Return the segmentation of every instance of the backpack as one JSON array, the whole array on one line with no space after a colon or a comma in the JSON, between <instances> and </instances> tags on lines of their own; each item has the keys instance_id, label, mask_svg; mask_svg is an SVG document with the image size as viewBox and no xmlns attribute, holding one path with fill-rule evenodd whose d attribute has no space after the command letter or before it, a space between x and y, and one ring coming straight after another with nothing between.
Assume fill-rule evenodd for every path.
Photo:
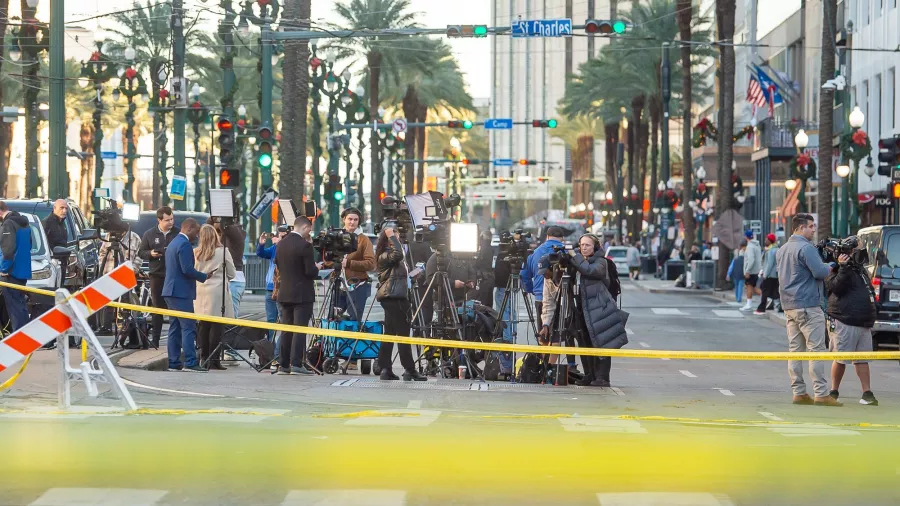
<instances>
[{"instance_id":1,"label":"backpack","mask_svg":"<svg viewBox=\"0 0 900 506\"><path fill-rule=\"evenodd\" d=\"M618 273L615 264L612 260L607 259L607 266L609 278L610 279L609 290L610 293L614 299L618 297L621 292L621 286Z\"/></svg>"},{"instance_id":2,"label":"backpack","mask_svg":"<svg viewBox=\"0 0 900 506\"><path fill-rule=\"evenodd\" d=\"M542 383L543 377L544 365L539 354L527 353L520 359L521 365L517 364L517 382L522 383Z\"/></svg>"}]
</instances>

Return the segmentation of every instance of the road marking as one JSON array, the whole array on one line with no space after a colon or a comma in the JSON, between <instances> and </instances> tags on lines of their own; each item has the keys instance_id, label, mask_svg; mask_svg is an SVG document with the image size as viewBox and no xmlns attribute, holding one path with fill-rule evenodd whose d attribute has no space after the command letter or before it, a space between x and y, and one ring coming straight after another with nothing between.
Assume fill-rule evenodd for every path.
<instances>
[{"instance_id":1,"label":"road marking","mask_svg":"<svg viewBox=\"0 0 900 506\"><path fill-rule=\"evenodd\" d=\"M666 358L661 358L660 360L666 361L670 361L672 359Z\"/></svg>"},{"instance_id":2,"label":"road marking","mask_svg":"<svg viewBox=\"0 0 900 506\"><path fill-rule=\"evenodd\" d=\"M634 331L629 328L626 328L626 334L629 335L634 335Z\"/></svg>"},{"instance_id":3,"label":"road marking","mask_svg":"<svg viewBox=\"0 0 900 506\"><path fill-rule=\"evenodd\" d=\"M743 318L744 316L740 311L736 310L711 310L714 314L720 317L729 318Z\"/></svg>"},{"instance_id":4,"label":"road marking","mask_svg":"<svg viewBox=\"0 0 900 506\"><path fill-rule=\"evenodd\" d=\"M571 417L569 418L560 418L559 420L565 431L576 432L600 432L613 433L644 434L648 431L641 426L640 422L631 420L618 420Z\"/></svg>"},{"instance_id":5,"label":"road marking","mask_svg":"<svg viewBox=\"0 0 900 506\"><path fill-rule=\"evenodd\" d=\"M719 391L722 394L726 396L735 396L735 394L729 390L725 389L718 388L714 388L714 389Z\"/></svg>"},{"instance_id":6,"label":"road marking","mask_svg":"<svg viewBox=\"0 0 900 506\"><path fill-rule=\"evenodd\" d=\"M651 310L654 314L661 315L685 315L687 314L676 308L651 308Z\"/></svg>"},{"instance_id":7,"label":"road marking","mask_svg":"<svg viewBox=\"0 0 900 506\"><path fill-rule=\"evenodd\" d=\"M153 506L169 492L165 490L139 489L109 488L50 488L43 495L29 505L32 506L65 506L72 505L95 506L110 506L126 504L133 506Z\"/></svg>"},{"instance_id":8,"label":"road marking","mask_svg":"<svg viewBox=\"0 0 900 506\"><path fill-rule=\"evenodd\" d=\"M639 342L640 346L644 348L650 348L650 345L644 342Z\"/></svg>"},{"instance_id":9,"label":"road marking","mask_svg":"<svg viewBox=\"0 0 900 506\"><path fill-rule=\"evenodd\" d=\"M420 400L412 400L408 402L407 408L410 409L420 409L422 406L422 401Z\"/></svg>"},{"instance_id":10,"label":"road marking","mask_svg":"<svg viewBox=\"0 0 900 506\"><path fill-rule=\"evenodd\" d=\"M769 431L780 434L786 437L832 436L859 436L861 432L820 424L797 424L786 427L768 427Z\"/></svg>"},{"instance_id":11,"label":"road marking","mask_svg":"<svg viewBox=\"0 0 900 506\"><path fill-rule=\"evenodd\" d=\"M365 426L404 426L425 427L437 420L442 411L400 409L394 410L374 410L360 416L348 420L344 425Z\"/></svg>"},{"instance_id":12,"label":"road marking","mask_svg":"<svg viewBox=\"0 0 900 506\"><path fill-rule=\"evenodd\" d=\"M601 506L733 506L733 503L727 495L704 493L678 492L633 492L631 493L597 493L597 500Z\"/></svg>"},{"instance_id":13,"label":"road marking","mask_svg":"<svg viewBox=\"0 0 900 506\"><path fill-rule=\"evenodd\" d=\"M268 415L282 415L289 412L289 410L254 408L235 408L220 407L211 409L219 411L233 412L234 413L222 414L206 413L190 414L176 417L176 420L191 421L224 422L253 423L259 422L271 417ZM247 414L238 414L240 413L249 413Z\"/></svg>"},{"instance_id":14,"label":"road marking","mask_svg":"<svg viewBox=\"0 0 900 506\"><path fill-rule=\"evenodd\" d=\"M126 385L138 388L163 392L206 397L211 397L220 398L225 397L224 395L203 393L197 392L177 390L155 387L138 383L124 378L122 378Z\"/></svg>"},{"instance_id":15,"label":"road marking","mask_svg":"<svg viewBox=\"0 0 900 506\"><path fill-rule=\"evenodd\" d=\"M397 490L293 490L288 493L281 505L286 506L348 506L362 504L370 506L402 506L406 504L406 492Z\"/></svg>"},{"instance_id":16,"label":"road marking","mask_svg":"<svg viewBox=\"0 0 900 506\"><path fill-rule=\"evenodd\" d=\"M772 421L783 421L783 419L769 412L758 412L759 414L768 419Z\"/></svg>"},{"instance_id":17,"label":"road marking","mask_svg":"<svg viewBox=\"0 0 900 506\"><path fill-rule=\"evenodd\" d=\"M625 396L624 392L620 389L617 387L611 387L609 388L619 396Z\"/></svg>"},{"instance_id":18,"label":"road marking","mask_svg":"<svg viewBox=\"0 0 900 506\"><path fill-rule=\"evenodd\" d=\"M679 372L685 376L691 378L696 378L697 376L693 374L689 371L685 370L680 370Z\"/></svg>"}]
</instances>

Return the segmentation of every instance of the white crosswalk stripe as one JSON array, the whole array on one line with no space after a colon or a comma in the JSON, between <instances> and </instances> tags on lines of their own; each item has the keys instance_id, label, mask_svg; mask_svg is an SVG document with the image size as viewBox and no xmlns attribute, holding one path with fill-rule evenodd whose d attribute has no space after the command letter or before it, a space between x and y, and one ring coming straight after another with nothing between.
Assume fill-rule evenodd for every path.
<instances>
[{"instance_id":1,"label":"white crosswalk stripe","mask_svg":"<svg viewBox=\"0 0 900 506\"><path fill-rule=\"evenodd\" d=\"M743 318L744 316L740 311L736 310L711 310L714 314L720 317L727 318Z\"/></svg>"},{"instance_id":2,"label":"white crosswalk stripe","mask_svg":"<svg viewBox=\"0 0 900 506\"><path fill-rule=\"evenodd\" d=\"M676 315L680 316L682 315L687 315L678 308L651 308L653 313L659 315Z\"/></svg>"},{"instance_id":3,"label":"white crosswalk stripe","mask_svg":"<svg viewBox=\"0 0 900 506\"><path fill-rule=\"evenodd\" d=\"M130 506L153 506L169 492L164 490L112 488L50 488L43 495L29 505L32 506L117 506L126 504Z\"/></svg>"},{"instance_id":4,"label":"white crosswalk stripe","mask_svg":"<svg viewBox=\"0 0 900 506\"><path fill-rule=\"evenodd\" d=\"M397 490L361 490L294 490L288 493L281 505L286 506L352 506L364 504L368 506L404 506L406 502L406 492Z\"/></svg>"},{"instance_id":5,"label":"white crosswalk stripe","mask_svg":"<svg viewBox=\"0 0 900 506\"><path fill-rule=\"evenodd\" d=\"M648 431L641 426L640 422L632 420L602 419L596 418L591 418L569 417L570 418L558 418L564 430L571 432L600 432L613 433L644 434Z\"/></svg>"}]
</instances>

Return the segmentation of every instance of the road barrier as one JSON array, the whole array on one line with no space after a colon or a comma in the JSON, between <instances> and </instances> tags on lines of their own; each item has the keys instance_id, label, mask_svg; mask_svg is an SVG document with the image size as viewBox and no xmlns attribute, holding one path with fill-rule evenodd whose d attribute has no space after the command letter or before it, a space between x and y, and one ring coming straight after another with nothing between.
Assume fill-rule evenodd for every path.
<instances>
[{"instance_id":1,"label":"road barrier","mask_svg":"<svg viewBox=\"0 0 900 506\"><path fill-rule=\"evenodd\" d=\"M507 352L550 354L547 346L512 344L497 342L483 342L459 341L379 334L370 334L322 328L290 325L203 315L118 302L110 302L106 305L122 309L228 325L332 337L387 342L425 346ZM740 352L714 351L652 350L585 348L559 348L560 352L554 349L552 354L572 353L583 356L614 357L627 358L749 361L822 360L900 360L900 351L890 352ZM53 292L0 282L0 287L19 289L43 295L53 295Z\"/></svg>"}]
</instances>

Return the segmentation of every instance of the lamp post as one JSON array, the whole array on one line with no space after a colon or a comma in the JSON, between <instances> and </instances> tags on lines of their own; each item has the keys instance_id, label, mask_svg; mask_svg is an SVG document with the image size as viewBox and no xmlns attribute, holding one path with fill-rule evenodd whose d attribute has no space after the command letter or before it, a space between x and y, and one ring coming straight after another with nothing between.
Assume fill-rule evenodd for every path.
<instances>
[{"instance_id":1,"label":"lamp post","mask_svg":"<svg viewBox=\"0 0 900 506\"><path fill-rule=\"evenodd\" d=\"M135 124L134 115L136 110L135 97L148 95L144 79L134 68L135 49L129 47L124 50L124 56L127 66L120 79L119 87L113 92L113 96L116 101L121 95L125 95L128 105L128 109L126 113L126 128L127 152L125 158L127 180L123 193L123 200L130 203L134 202L133 186L135 181L134 168L134 162L137 157L134 139L134 130Z\"/></svg>"},{"instance_id":2,"label":"lamp post","mask_svg":"<svg viewBox=\"0 0 900 506\"><path fill-rule=\"evenodd\" d=\"M152 60L150 66L150 75L152 95L149 110L155 124L154 132L158 132L154 139L154 171L152 179L154 190L152 204L156 209L160 204L169 205L167 172L168 156L167 148L168 144L166 122L166 114L171 111L171 97L165 86L168 78L167 61L160 57Z\"/></svg>"},{"instance_id":3,"label":"lamp post","mask_svg":"<svg viewBox=\"0 0 900 506\"><path fill-rule=\"evenodd\" d=\"M190 107L187 112L187 117L193 126L195 166L194 173L194 211L198 212L202 210L202 202L206 201L206 195L211 176L210 173L209 160L207 157L202 182L201 180L199 140L200 138L200 125L206 122L209 114L208 109L201 104L200 99L200 89L199 85L195 83L191 89L192 102Z\"/></svg>"},{"instance_id":4,"label":"lamp post","mask_svg":"<svg viewBox=\"0 0 900 506\"><path fill-rule=\"evenodd\" d=\"M22 60L25 112L26 156L25 160L26 178L26 198L38 198L43 182L39 176L38 137L40 114L38 106L38 94L43 86L38 76L41 55L49 50L49 27L35 19L35 11L38 4L37 0L28 0L22 14L21 25L12 31L12 41L9 50L10 59L15 62Z\"/></svg>"},{"instance_id":5,"label":"lamp post","mask_svg":"<svg viewBox=\"0 0 900 506\"><path fill-rule=\"evenodd\" d=\"M799 212L803 213L807 212L806 194L807 188L807 182L810 178L814 178L816 174L816 167L815 162L810 156L804 153L809 141L808 136L804 130L800 129L794 138L794 142L797 149L797 155L792 164L790 178L799 179L801 188L798 195L798 208Z\"/></svg>"},{"instance_id":6,"label":"lamp post","mask_svg":"<svg viewBox=\"0 0 900 506\"><path fill-rule=\"evenodd\" d=\"M352 102L352 97L348 93L348 88L351 75L346 69L338 76L333 70L333 65L336 58L336 53L335 49L329 49L325 56L322 80L321 93L327 97L329 102L327 121L329 126L328 147L329 157L327 170L329 178L333 176L339 176L339 163L342 149L349 147L349 137L344 134L339 134L335 128L339 105L343 107ZM335 227L339 225L339 203L334 200L333 195L327 195L324 200L328 205L330 226Z\"/></svg>"},{"instance_id":7,"label":"lamp post","mask_svg":"<svg viewBox=\"0 0 900 506\"><path fill-rule=\"evenodd\" d=\"M331 72L334 62L325 60L318 56L318 45L315 38L310 43L311 55L309 60L311 89L310 93L311 103L311 136L312 152L311 169L313 177L313 200L319 208L322 204L321 193L322 177L319 163L323 153L321 142L322 125L319 113L324 82L327 74Z\"/></svg>"},{"instance_id":8,"label":"lamp post","mask_svg":"<svg viewBox=\"0 0 900 506\"><path fill-rule=\"evenodd\" d=\"M849 221L846 233L848 236L856 230L859 222L858 215L858 177L859 163L862 159L851 155L850 159L854 165L853 169L849 175L848 184L850 193L846 205L849 209L848 217ZM848 118L852 130L851 137L861 131L862 126L865 122L865 115L858 106L855 106L850 114Z\"/></svg>"},{"instance_id":9,"label":"lamp post","mask_svg":"<svg viewBox=\"0 0 900 506\"><path fill-rule=\"evenodd\" d=\"M104 163L101 154L103 137L102 124L102 116L104 108L102 97L103 85L117 75L117 66L102 50L103 42L96 41L97 50L93 52L87 62L81 61L81 77L78 84L83 87L92 82L95 91L94 104L94 111L92 115L93 135L93 147L95 171L94 176L94 188L102 188L103 182ZM99 198L93 198L93 209L100 209Z\"/></svg>"}]
</instances>

